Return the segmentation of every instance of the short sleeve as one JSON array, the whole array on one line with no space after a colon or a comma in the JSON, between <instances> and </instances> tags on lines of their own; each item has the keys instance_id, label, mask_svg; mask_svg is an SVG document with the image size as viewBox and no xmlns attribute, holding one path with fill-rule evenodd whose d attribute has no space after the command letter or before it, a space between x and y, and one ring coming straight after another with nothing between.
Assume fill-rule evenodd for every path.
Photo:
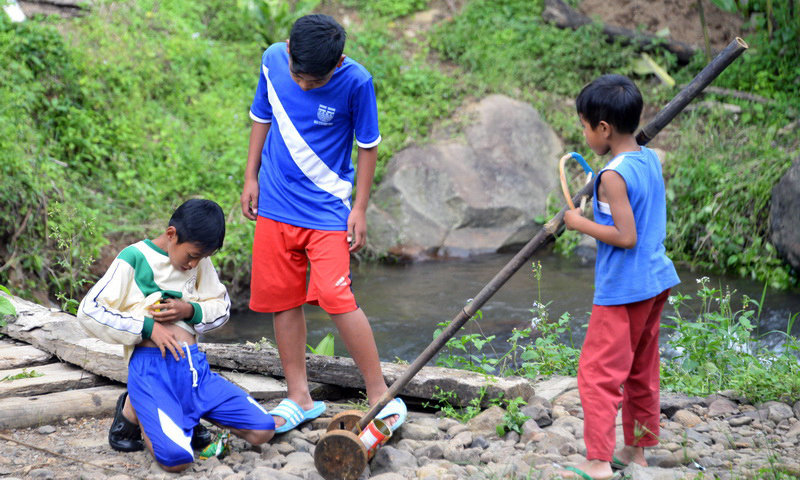
<instances>
[{"instance_id":1,"label":"short sleeve","mask_svg":"<svg viewBox=\"0 0 800 480\"><path fill-rule=\"evenodd\" d=\"M353 96L354 112L354 126L356 141L359 147L366 148L371 148L376 146L381 142L381 138L378 125L378 118L377 105L372 78L370 77L355 89Z\"/></svg>"},{"instance_id":2,"label":"short sleeve","mask_svg":"<svg viewBox=\"0 0 800 480\"><path fill-rule=\"evenodd\" d=\"M267 50L262 57L262 61L260 67L260 71L259 80L254 98L250 108L250 116L253 121L260 123L272 123L272 109L268 97L268 92L265 66L269 50Z\"/></svg>"}]
</instances>

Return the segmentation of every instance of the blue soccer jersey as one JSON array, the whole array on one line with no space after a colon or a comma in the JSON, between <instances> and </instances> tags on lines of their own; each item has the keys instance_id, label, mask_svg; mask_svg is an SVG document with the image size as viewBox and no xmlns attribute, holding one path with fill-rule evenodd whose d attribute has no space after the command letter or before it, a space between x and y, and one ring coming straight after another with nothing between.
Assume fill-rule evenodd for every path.
<instances>
[{"instance_id":1,"label":"blue soccer jersey","mask_svg":"<svg viewBox=\"0 0 800 480\"><path fill-rule=\"evenodd\" d=\"M346 230L351 206L351 196L354 180L354 170L351 159L353 136L360 147L371 148L381 142L378 124L376 100L371 75L363 66L347 57L325 86L303 91L292 79L289 72L287 47L285 43L277 43L269 47L262 56L261 73L250 115L255 122L272 123L263 148L259 178L258 215L300 227L324 230Z\"/></svg>"}]
</instances>

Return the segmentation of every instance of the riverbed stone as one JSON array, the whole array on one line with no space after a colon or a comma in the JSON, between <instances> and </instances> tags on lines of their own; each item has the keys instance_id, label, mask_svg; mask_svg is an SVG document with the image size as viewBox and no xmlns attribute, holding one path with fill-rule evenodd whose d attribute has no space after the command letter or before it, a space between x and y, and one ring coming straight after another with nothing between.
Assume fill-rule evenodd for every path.
<instances>
[{"instance_id":1,"label":"riverbed stone","mask_svg":"<svg viewBox=\"0 0 800 480\"><path fill-rule=\"evenodd\" d=\"M549 379L538 382L534 385L534 389L536 397L540 397L545 399L549 402L551 402L564 393L570 390L577 389L577 378L575 377L553 375Z\"/></svg>"},{"instance_id":2,"label":"riverbed stone","mask_svg":"<svg viewBox=\"0 0 800 480\"><path fill-rule=\"evenodd\" d=\"M762 407L768 410L767 418L776 424L783 420L794 417L794 413L792 407L782 402L770 401L763 404Z\"/></svg>"},{"instance_id":3,"label":"riverbed stone","mask_svg":"<svg viewBox=\"0 0 800 480\"><path fill-rule=\"evenodd\" d=\"M796 159L793 164L775 185L772 190L770 210L770 238L771 242L779 253L795 270L800 271L800 224L797 220L800 216L800 159Z\"/></svg>"},{"instance_id":4,"label":"riverbed stone","mask_svg":"<svg viewBox=\"0 0 800 480\"><path fill-rule=\"evenodd\" d=\"M502 419L506 411L500 407L495 405L485 410L468 421L467 424L468 428L475 434L482 435L488 438L497 437L496 426L502 424Z\"/></svg>"},{"instance_id":5,"label":"riverbed stone","mask_svg":"<svg viewBox=\"0 0 800 480\"><path fill-rule=\"evenodd\" d=\"M528 403L519 410L524 415L535 421L540 427L545 427L552 424L552 417L551 413L552 409L552 404L545 398L537 395L528 400Z\"/></svg>"},{"instance_id":6,"label":"riverbed stone","mask_svg":"<svg viewBox=\"0 0 800 480\"><path fill-rule=\"evenodd\" d=\"M397 433L398 438L422 441L433 440L438 438L440 430L435 426L413 423L408 423L398 430Z\"/></svg>"},{"instance_id":7,"label":"riverbed stone","mask_svg":"<svg viewBox=\"0 0 800 480\"><path fill-rule=\"evenodd\" d=\"M422 457L426 457L430 459L441 459L444 455L444 451L441 443L437 442L430 442L425 445L413 451L414 456L418 458Z\"/></svg>"},{"instance_id":8,"label":"riverbed stone","mask_svg":"<svg viewBox=\"0 0 800 480\"><path fill-rule=\"evenodd\" d=\"M710 417L725 417L736 414L739 411L736 403L726 398L720 398L711 402L708 408L707 415Z\"/></svg>"},{"instance_id":9,"label":"riverbed stone","mask_svg":"<svg viewBox=\"0 0 800 480\"><path fill-rule=\"evenodd\" d=\"M374 253L414 258L430 256L458 256L493 252L521 245L528 241L540 228L533 218L545 213L547 195L557 181L557 175L551 163L563 149L561 140L529 104L501 95L490 95L477 103L466 105L455 114L463 128L461 132L437 132L438 139L426 145L409 147L395 154L390 161L382 181L372 196L367 213L370 230L368 249Z\"/></svg>"},{"instance_id":10,"label":"riverbed stone","mask_svg":"<svg viewBox=\"0 0 800 480\"><path fill-rule=\"evenodd\" d=\"M671 419L676 422L685 427L694 427L703 423L700 417L694 413L686 409L682 409L675 412Z\"/></svg>"},{"instance_id":11,"label":"riverbed stone","mask_svg":"<svg viewBox=\"0 0 800 480\"><path fill-rule=\"evenodd\" d=\"M416 468L418 465L417 461L413 454L392 447L387 445L378 450L371 463L371 468L372 472L377 474L381 473L397 471L404 469Z\"/></svg>"},{"instance_id":12,"label":"riverbed stone","mask_svg":"<svg viewBox=\"0 0 800 480\"><path fill-rule=\"evenodd\" d=\"M660 397L660 404L661 412L671 418L679 410L690 408L692 405L696 405L703 400L698 397L693 397L682 393L668 392L661 392Z\"/></svg>"}]
</instances>

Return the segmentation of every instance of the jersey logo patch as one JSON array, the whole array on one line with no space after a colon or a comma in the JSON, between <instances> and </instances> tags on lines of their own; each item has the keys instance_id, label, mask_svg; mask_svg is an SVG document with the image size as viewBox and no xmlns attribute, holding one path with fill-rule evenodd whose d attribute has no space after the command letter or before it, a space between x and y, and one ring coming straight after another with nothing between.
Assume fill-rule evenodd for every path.
<instances>
[{"instance_id":1,"label":"jersey logo patch","mask_svg":"<svg viewBox=\"0 0 800 480\"><path fill-rule=\"evenodd\" d=\"M332 121L335 114L335 108L327 106L320 104L317 111L317 116L318 120L313 123L320 125L332 125L331 120Z\"/></svg>"}]
</instances>

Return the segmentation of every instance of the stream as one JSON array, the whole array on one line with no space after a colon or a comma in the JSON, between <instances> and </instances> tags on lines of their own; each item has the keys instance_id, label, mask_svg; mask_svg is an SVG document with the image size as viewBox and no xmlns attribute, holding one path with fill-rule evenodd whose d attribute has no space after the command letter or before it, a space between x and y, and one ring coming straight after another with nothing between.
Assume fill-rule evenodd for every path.
<instances>
[{"instance_id":1,"label":"stream","mask_svg":"<svg viewBox=\"0 0 800 480\"><path fill-rule=\"evenodd\" d=\"M388 361L399 359L411 362L431 341L438 323L451 320L514 255L510 254L491 254L467 258L396 265L376 263L352 263L352 285L357 300L369 318L373 329L381 360ZM566 311L572 316L572 334L576 347L582 343L592 304L594 264L583 265L577 258L566 258L546 252L533 257L542 264L541 299L548 307L550 319L557 319ZM483 318L477 322L471 319L463 330L468 333L481 332L486 335L497 335L491 345L499 355L508 349L507 340L513 328L524 328L530 325L532 303L538 299L537 283L529 264L522 267L482 308ZM274 342L271 315L244 311L234 313L226 325L202 337L200 341L226 343L257 341L264 337ZM775 291L767 289L757 331L761 334L774 330L785 332L790 316L800 311L800 294L796 291ZM314 347L329 331L335 334L335 350L337 355L348 355L329 317L318 307L305 305L308 328L308 343ZM760 301L764 285L749 280L719 275L708 275L710 287L734 290L733 310L740 310L742 294ZM682 282L671 291L691 295L694 299L680 308L684 318L695 318L701 304L695 299L699 285L697 281L703 274L679 268L678 272ZM781 335L766 335L763 341L773 349L780 345ZM664 324L669 324L675 310L667 304L661 319ZM796 321L790 333L800 338L800 321ZM662 345L672 330L661 328Z\"/></svg>"}]
</instances>

